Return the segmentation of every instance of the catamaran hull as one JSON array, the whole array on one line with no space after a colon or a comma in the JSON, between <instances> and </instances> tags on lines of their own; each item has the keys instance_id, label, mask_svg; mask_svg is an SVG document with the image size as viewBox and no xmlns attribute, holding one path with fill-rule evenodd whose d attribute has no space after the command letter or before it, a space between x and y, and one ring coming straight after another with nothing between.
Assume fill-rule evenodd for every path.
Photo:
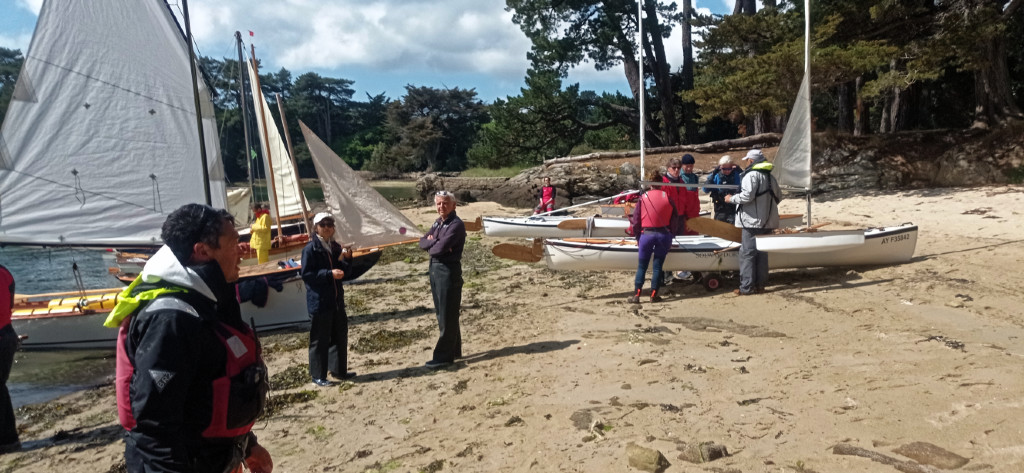
<instances>
[{"instance_id":1,"label":"catamaran hull","mask_svg":"<svg viewBox=\"0 0 1024 473\"><path fill-rule=\"evenodd\" d=\"M629 225L628 219L620 218L605 218L599 217L588 219L577 217L552 216L542 217L482 217L485 235L496 237L555 238L595 237L600 238L620 238L626 236L625 230ZM558 224L568 220L589 220L589 229L581 229L567 230L558 228Z\"/></svg>"},{"instance_id":2,"label":"catamaran hull","mask_svg":"<svg viewBox=\"0 0 1024 473\"><path fill-rule=\"evenodd\" d=\"M109 308L89 313L83 313L79 311L55 311L49 314L29 315L14 315L11 321L16 332L27 337L22 343L22 348L41 350L64 349L114 349L118 330L104 327L103 323L109 312ZM241 303L242 317L245 322L255 321L256 331L261 332L277 329L308 322L308 315L305 309L305 289L302 280L296 277L285 282L280 293L270 288L267 303L262 309L249 302Z\"/></svg>"},{"instance_id":3,"label":"catamaran hull","mask_svg":"<svg viewBox=\"0 0 1024 473\"><path fill-rule=\"evenodd\" d=\"M864 230L864 244L831 251L804 253L769 253L769 265L772 269L843 266L881 265L903 263L911 259L916 247L918 228L913 225ZM635 240L604 241L596 240L547 240L545 246L545 261L549 268L556 270L614 270L631 271L637 268L637 248ZM676 237L664 264L663 269L674 271L735 271L739 269L738 248L739 244L714 237Z\"/></svg>"}]
</instances>

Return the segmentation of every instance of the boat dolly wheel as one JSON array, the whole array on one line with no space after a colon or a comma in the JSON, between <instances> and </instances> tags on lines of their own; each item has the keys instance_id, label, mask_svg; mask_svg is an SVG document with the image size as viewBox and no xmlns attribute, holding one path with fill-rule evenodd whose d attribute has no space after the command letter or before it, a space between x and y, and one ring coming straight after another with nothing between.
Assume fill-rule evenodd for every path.
<instances>
[{"instance_id":1,"label":"boat dolly wheel","mask_svg":"<svg viewBox=\"0 0 1024 473\"><path fill-rule=\"evenodd\" d=\"M721 286L721 281L719 276L708 275L703 278L703 285L706 290L710 292L719 289Z\"/></svg>"}]
</instances>

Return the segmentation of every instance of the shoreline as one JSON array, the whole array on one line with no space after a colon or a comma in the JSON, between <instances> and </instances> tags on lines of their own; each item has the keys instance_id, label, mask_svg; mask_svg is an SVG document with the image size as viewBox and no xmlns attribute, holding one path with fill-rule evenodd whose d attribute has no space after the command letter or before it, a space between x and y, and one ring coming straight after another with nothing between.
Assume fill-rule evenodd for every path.
<instances>
[{"instance_id":1,"label":"shoreline","mask_svg":"<svg viewBox=\"0 0 1024 473\"><path fill-rule=\"evenodd\" d=\"M1024 469L1024 435L1010 419L1024 418L1024 380L1019 375L1024 349L1024 320L1019 309L1024 253L1024 222L1018 209L1024 186L827 195L814 200L814 217L834 222L825 229L914 222L922 231L911 263L882 267L776 270L770 274L768 295L732 297L732 283L713 293L698 285L667 285L663 304L626 304L632 285L632 272L552 272L543 266L496 259L489 251L494 244L511 240L470 234L463 262L465 275L462 320L466 357L451 368L432 372L422 367L438 334L422 254L415 248L401 249L395 262L379 265L345 292L350 316L350 365L360 376L332 389L317 388L305 381L306 341L302 331L264 337L271 373L279 386L271 393L278 410L257 424L256 433L274 457L276 471L629 471L629 443L660 451L670 464L666 472L737 471L896 472L896 468L858 456L833 453L833 446L847 445L909 462L933 464L947 457L934 449L921 456L899 447L923 441L968 460L964 471L1014 471ZM24 451L0 457L0 468L31 472L67 468L80 471L107 471L115 468L124 452L110 385L68 395L33 409L29 422L19 413ZM459 216L526 214L526 210L479 202L458 207ZM703 442L724 446L730 455L707 464L691 464L693 446ZM429 206L402 210L416 223L429 223L435 214ZM805 201L791 198L780 205L781 212L805 212Z\"/></svg>"}]
</instances>

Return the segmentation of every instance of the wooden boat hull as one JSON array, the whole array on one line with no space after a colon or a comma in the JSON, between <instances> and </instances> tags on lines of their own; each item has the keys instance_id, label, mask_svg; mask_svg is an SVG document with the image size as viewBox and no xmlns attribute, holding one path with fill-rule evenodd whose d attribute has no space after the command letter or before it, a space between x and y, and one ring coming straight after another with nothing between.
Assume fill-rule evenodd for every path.
<instances>
[{"instance_id":1,"label":"wooden boat hull","mask_svg":"<svg viewBox=\"0 0 1024 473\"><path fill-rule=\"evenodd\" d=\"M912 257L917 243L918 227L913 225L864 230L864 244L858 246L814 253L769 253L769 264L772 269L838 266L882 265L908 262ZM637 248L635 240L549 240L545 242L545 261L549 268L557 270L611 270L634 271L637 266ZM663 266L664 270L679 271L735 271L739 269L738 250L739 244L714 237L691 237L684 236L676 238Z\"/></svg>"},{"instance_id":2,"label":"wooden boat hull","mask_svg":"<svg viewBox=\"0 0 1024 473\"><path fill-rule=\"evenodd\" d=\"M81 297L70 297L37 303L34 310L24 304L16 304L12 322L15 332L28 337L22 342L22 348L42 350L61 349L114 349L118 330L104 327L103 323L113 306L113 298L120 290L111 288L110 292L88 296L83 304L84 308L78 308ZM258 333L308 322L308 315L305 309L305 286L297 275L284 282L282 292L270 289L266 305L261 308L249 302L241 303L242 317L247 323L254 321ZM30 309L33 313L26 313Z\"/></svg>"}]
</instances>

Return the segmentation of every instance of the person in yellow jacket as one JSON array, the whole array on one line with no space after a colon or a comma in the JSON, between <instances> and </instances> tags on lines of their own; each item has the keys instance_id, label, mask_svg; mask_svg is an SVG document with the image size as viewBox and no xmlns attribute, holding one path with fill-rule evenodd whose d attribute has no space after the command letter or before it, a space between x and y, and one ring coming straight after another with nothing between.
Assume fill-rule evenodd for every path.
<instances>
[{"instance_id":1,"label":"person in yellow jacket","mask_svg":"<svg viewBox=\"0 0 1024 473\"><path fill-rule=\"evenodd\" d=\"M269 251L272 245L271 230L271 224L269 212L262 204L254 204L254 220L250 227L251 231L250 246L257 254L258 263L266 263L269 259Z\"/></svg>"}]
</instances>

